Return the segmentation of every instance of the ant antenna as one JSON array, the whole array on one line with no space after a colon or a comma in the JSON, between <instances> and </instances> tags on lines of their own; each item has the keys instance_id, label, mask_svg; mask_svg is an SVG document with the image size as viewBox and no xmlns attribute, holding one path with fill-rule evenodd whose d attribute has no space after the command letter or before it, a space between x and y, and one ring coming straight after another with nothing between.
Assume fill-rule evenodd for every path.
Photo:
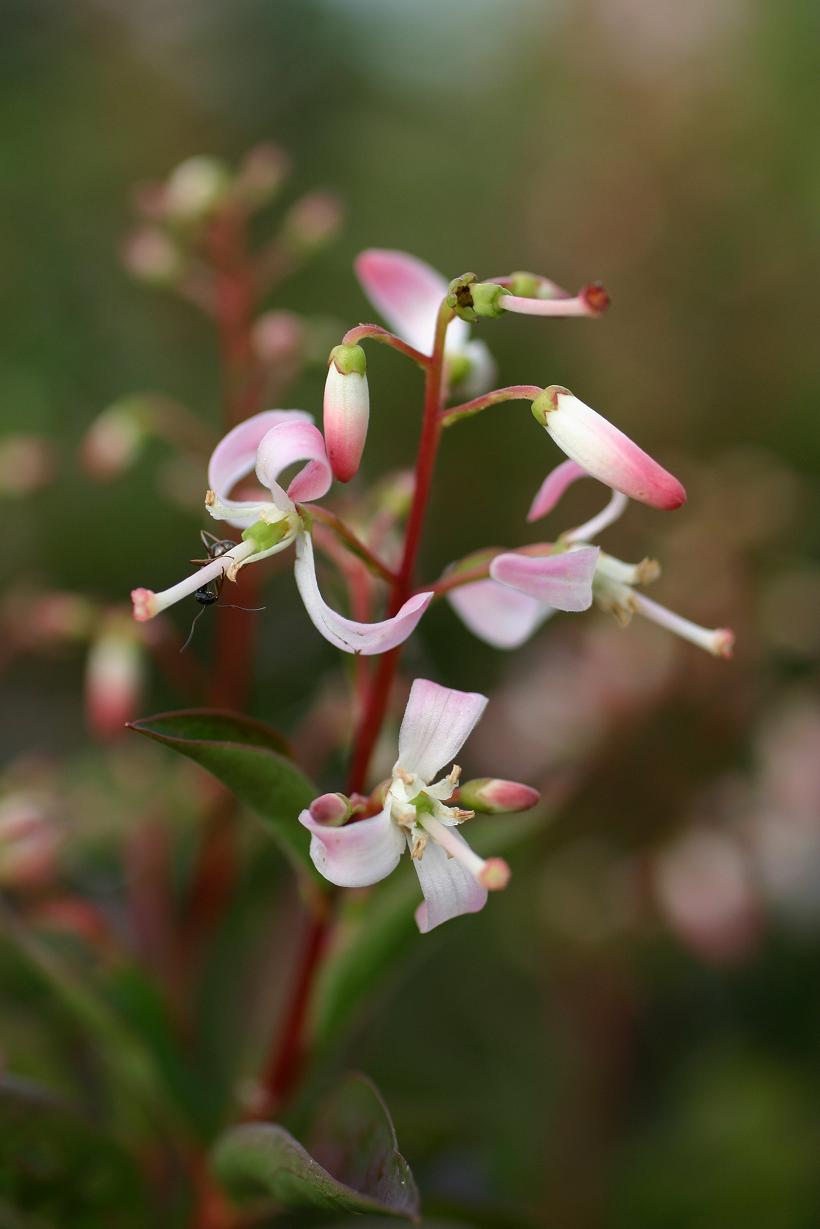
<instances>
[{"instance_id":1,"label":"ant antenna","mask_svg":"<svg viewBox=\"0 0 820 1229\"><path fill-rule=\"evenodd\" d=\"M187 639L179 650L180 653L184 652L189 646L193 638L195 627L198 621L205 612L207 606L203 606L194 617L191 626ZM231 603L220 603L221 608L230 608L235 609L249 613L257 613L265 611L266 607L249 608L239 605Z\"/></svg>"}]
</instances>

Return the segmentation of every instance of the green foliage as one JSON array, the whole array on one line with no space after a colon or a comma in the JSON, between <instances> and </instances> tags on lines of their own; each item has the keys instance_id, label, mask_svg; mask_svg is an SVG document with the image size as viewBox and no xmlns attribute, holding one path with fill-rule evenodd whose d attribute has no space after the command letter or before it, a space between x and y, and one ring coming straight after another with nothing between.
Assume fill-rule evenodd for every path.
<instances>
[{"instance_id":1,"label":"green foliage","mask_svg":"<svg viewBox=\"0 0 820 1229\"><path fill-rule=\"evenodd\" d=\"M272 729L260 722L237 714L203 709L158 714L132 723L131 728L192 760L208 770L264 820L296 867L320 882L308 855L309 842L304 831L297 823L299 812L306 808L319 791L292 761L286 742Z\"/></svg>"},{"instance_id":2,"label":"green foliage","mask_svg":"<svg viewBox=\"0 0 820 1229\"><path fill-rule=\"evenodd\" d=\"M419 1196L409 1165L398 1150L396 1135L389 1113L374 1085L362 1075L346 1076L320 1110L309 1151L277 1123L244 1124L227 1132L215 1146L214 1167L221 1180L238 1198L264 1194L288 1208L315 1207L357 1214L378 1213L417 1220Z\"/></svg>"}]
</instances>

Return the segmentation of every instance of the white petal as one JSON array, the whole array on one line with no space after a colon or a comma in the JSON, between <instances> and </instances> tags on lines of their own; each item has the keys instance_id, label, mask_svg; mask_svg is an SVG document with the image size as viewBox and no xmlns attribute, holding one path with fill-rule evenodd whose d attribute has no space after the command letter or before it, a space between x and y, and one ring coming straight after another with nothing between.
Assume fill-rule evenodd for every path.
<instances>
[{"instance_id":1,"label":"white petal","mask_svg":"<svg viewBox=\"0 0 820 1229\"><path fill-rule=\"evenodd\" d=\"M426 933L444 922L462 914L479 912L487 901L488 893L464 867L431 840L419 859L413 860L425 900L416 911L415 918L420 931ZM452 835L465 844L459 832Z\"/></svg>"},{"instance_id":2,"label":"white petal","mask_svg":"<svg viewBox=\"0 0 820 1229\"><path fill-rule=\"evenodd\" d=\"M318 824L308 809L299 815L299 822L311 833L310 856L318 871L330 882L342 887L365 887L380 881L394 870L404 850L405 838L386 810L375 816L337 827Z\"/></svg>"},{"instance_id":3,"label":"white petal","mask_svg":"<svg viewBox=\"0 0 820 1229\"><path fill-rule=\"evenodd\" d=\"M470 363L469 370L462 380L454 387L459 399L468 400L487 392L492 387L497 371L497 365L485 342L478 340L463 340L454 328L456 322L452 322L448 330L445 351L448 357L463 357Z\"/></svg>"},{"instance_id":4,"label":"white petal","mask_svg":"<svg viewBox=\"0 0 820 1229\"><path fill-rule=\"evenodd\" d=\"M432 593L418 594L408 600L392 618L370 624L354 621L331 609L323 599L318 586L312 542L309 533L299 533L296 546L295 579L306 610L313 624L327 640L342 651L370 656L384 653L402 643L411 635L433 597Z\"/></svg>"},{"instance_id":5,"label":"white petal","mask_svg":"<svg viewBox=\"0 0 820 1229\"><path fill-rule=\"evenodd\" d=\"M593 604L592 584L600 548L583 546L562 553L546 556L529 556L513 552L499 554L491 563L490 572L493 579L562 611L575 612L587 610Z\"/></svg>"},{"instance_id":6,"label":"white petal","mask_svg":"<svg viewBox=\"0 0 820 1229\"><path fill-rule=\"evenodd\" d=\"M426 782L432 781L439 769L450 764L467 739L482 715L488 701L486 697L478 693L469 693L447 688L429 680L417 679L413 683L400 730L398 763L406 770L419 776Z\"/></svg>"},{"instance_id":7,"label":"white petal","mask_svg":"<svg viewBox=\"0 0 820 1229\"><path fill-rule=\"evenodd\" d=\"M553 608L531 596L509 588L489 578L461 586L448 592L447 600L469 630L481 640L499 649L514 649L527 641L533 634L554 612Z\"/></svg>"},{"instance_id":8,"label":"white petal","mask_svg":"<svg viewBox=\"0 0 820 1229\"><path fill-rule=\"evenodd\" d=\"M260 440L256 455L256 470L259 481L271 491L275 503L289 511L293 501L303 502L315 500L325 495L332 483L332 475L321 432L311 423L296 420L275 425ZM280 475L286 468L299 461L308 462L291 481L285 495L278 481Z\"/></svg>"}]
</instances>

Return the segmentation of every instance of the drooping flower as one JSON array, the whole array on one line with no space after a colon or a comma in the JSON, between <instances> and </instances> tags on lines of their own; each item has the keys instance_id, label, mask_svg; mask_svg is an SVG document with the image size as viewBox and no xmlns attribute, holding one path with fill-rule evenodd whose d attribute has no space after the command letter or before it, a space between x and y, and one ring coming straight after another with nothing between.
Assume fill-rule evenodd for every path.
<instances>
[{"instance_id":1,"label":"drooping flower","mask_svg":"<svg viewBox=\"0 0 820 1229\"><path fill-rule=\"evenodd\" d=\"M578 463L588 474L630 498L664 510L680 507L686 500L685 490L678 480L611 423L565 388L551 385L532 404L532 413L567 456Z\"/></svg>"},{"instance_id":2,"label":"drooping flower","mask_svg":"<svg viewBox=\"0 0 820 1229\"><path fill-rule=\"evenodd\" d=\"M311 834L310 856L323 877L341 887L367 887L385 878L395 869L406 847L410 852L425 900L416 911L416 922L423 933L460 914L476 912L486 904L488 891L506 887L510 872L504 859L484 859L475 853L456 829L475 812L452 804L461 772L455 764L447 775L435 780L442 767L450 764L483 714L488 700L483 695L453 690L419 678L413 683L401 727L398 754L380 813L344 822L347 812L334 795L320 797L298 819ZM539 800L536 791L512 782L490 782L482 778L468 793L474 804L488 811L526 809Z\"/></svg>"},{"instance_id":3,"label":"drooping flower","mask_svg":"<svg viewBox=\"0 0 820 1229\"><path fill-rule=\"evenodd\" d=\"M451 589L447 594L450 604L468 628L480 639L498 648L510 649L521 646L556 610L583 610L594 602L611 613L625 626L636 612L718 657L731 657L735 637L729 629L706 629L666 609L635 589L657 579L661 571L655 560L645 559L637 564L625 563L589 545L590 541L613 523L629 505L624 493L614 490L602 511L580 526L561 534L559 542L570 550L565 554L535 555L522 550L495 554L489 566L489 577ZM566 460L548 475L532 502L527 519L534 522L551 512L571 484L591 475L574 460ZM561 590L556 581L556 567L562 558L574 574L565 591L576 603L560 602Z\"/></svg>"},{"instance_id":4,"label":"drooping flower","mask_svg":"<svg viewBox=\"0 0 820 1229\"><path fill-rule=\"evenodd\" d=\"M450 288L447 279L423 261L401 250L367 249L356 258L355 269L365 294L398 336L426 356L432 353L437 313ZM465 397L477 396L491 387L497 366L483 341L471 339L469 324L456 318L448 326L445 347L448 383L450 387L458 386L459 393Z\"/></svg>"},{"instance_id":5,"label":"drooping flower","mask_svg":"<svg viewBox=\"0 0 820 1229\"><path fill-rule=\"evenodd\" d=\"M139 588L132 592L135 618L143 622L222 575L233 581L241 568L295 545L295 580L310 619L325 638L344 652L372 655L386 652L404 641L413 631L433 597L432 593L415 594L391 618L371 624L356 622L331 609L322 598L317 581L307 504L321 498L331 486L332 476L323 438L307 413L297 410L272 410L261 413L239 424L222 439L211 456L206 508L213 517L243 530L241 542L162 594ZM265 491L261 498L231 499L235 485L254 472ZM298 462L306 462L285 489L278 481L283 470Z\"/></svg>"},{"instance_id":6,"label":"drooping flower","mask_svg":"<svg viewBox=\"0 0 820 1229\"><path fill-rule=\"evenodd\" d=\"M330 355L324 393L323 424L328 457L335 477L342 482L349 482L358 471L366 439L369 421L369 395L365 352L359 345L341 345L335 346Z\"/></svg>"}]
</instances>

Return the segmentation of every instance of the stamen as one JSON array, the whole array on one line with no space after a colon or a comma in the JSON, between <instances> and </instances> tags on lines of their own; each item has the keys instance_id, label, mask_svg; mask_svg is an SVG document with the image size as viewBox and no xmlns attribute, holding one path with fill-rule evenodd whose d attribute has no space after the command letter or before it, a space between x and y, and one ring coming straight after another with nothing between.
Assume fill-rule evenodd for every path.
<instances>
[{"instance_id":1,"label":"stamen","mask_svg":"<svg viewBox=\"0 0 820 1229\"><path fill-rule=\"evenodd\" d=\"M646 558L635 564L629 564L602 552L599 556L597 567L598 572L617 582L628 585L644 585L652 582L660 576L661 569L659 563L655 559Z\"/></svg>"},{"instance_id":2,"label":"stamen","mask_svg":"<svg viewBox=\"0 0 820 1229\"><path fill-rule=\"evenodd\" d=\"M541 316L562 317L595 317L605 308L595 306L590 296L583 293L577 296L569 298L550 298L546 299L503 295L499 297L497 306L515 313Z\"/></svg>"},{"instance_id":3,"label":"stamen","mask_svg":"<svg viewBox=\"0 0 820 1229\"><path fill-rule=\"evenodd\" d=\"M561 540L568 543L593 541L601 532L617 521L627 508L629 501L625 495L618 491L613 491L609 501L602 511L582 525L561 535Z\"/></svg>"},{"instance_id":4,"label":"stamen","mask_svg":"<svg viewBox=\"0 0 820 1229\"><path fill-rule=\"evenodd\" d=\"M500 858L483 859L449 829L433 816L424 815L419 818L430 837L451 857L457 861L488 890L500 890L506 886L510 877L510 871L506 862Z\"/></svg>"},{"instance_id":5,"label":"stamen","mask_svg":"<svg viewBox=\"0 0 820 1229\"><path fill-rule=\"evenodd\" d=\"M728 628L711 629L705 628L671 611L641 594L633 593L631 603L634 611L717 657L731 658L734 645L734 633Z\"/></svg>"},{"instance_id":6,"label":"stamen","mask_svg":"<svg viewBox=\"0 0 820 1229\"><path fill-rule=\"evenodd\" d=\"M132 591L133 614L136 621L147 621L165 609L195 592L204 585L224 574L230 579L232 569L257 549L252 542L241 542L182 581L159 594L144 588L138 588Z\"/></svg>"}]
</instances>

